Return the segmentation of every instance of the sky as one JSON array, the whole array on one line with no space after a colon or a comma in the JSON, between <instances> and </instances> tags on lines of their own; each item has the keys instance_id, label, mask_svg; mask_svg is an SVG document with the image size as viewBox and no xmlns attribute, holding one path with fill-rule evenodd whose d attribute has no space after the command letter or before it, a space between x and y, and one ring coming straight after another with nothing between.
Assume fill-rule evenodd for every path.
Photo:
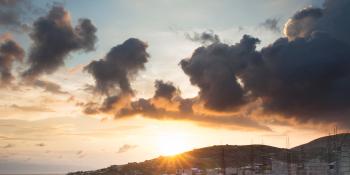
<instances>
[{"instance_id":1,"label":"sky","mask_svg":"<svg viewBox=\"0 0 350 175\"><path fill-rule=\"evenodd\" d=\"M223 144L241 145L252 144L264 144L284 148L290 148L329 134L336 126L339 132L345 132L349 129L350 79L350 24L350 3L345 0L221 0L217 1L205 0L152 0L148 1L134 0L74 1L0 0L0 173L63 173L71 171L99 169L111 165L142 161L164 155L171 155L201 147Z\"/></svg>"}]
</instances>

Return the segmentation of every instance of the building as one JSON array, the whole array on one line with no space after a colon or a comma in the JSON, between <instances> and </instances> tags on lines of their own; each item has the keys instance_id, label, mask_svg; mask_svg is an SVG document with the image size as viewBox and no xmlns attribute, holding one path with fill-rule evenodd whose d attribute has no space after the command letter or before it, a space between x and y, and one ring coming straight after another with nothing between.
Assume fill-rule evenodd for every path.
<instances>
[{"instance_id":1,"label":"building","mask_svg":"<svg viewBox=\"0 0 350 175\"><path fill-rule=\"evenodd\" d=\"M304 169L305 175L328 175L329 169L329 163L322 161L319 159L312 159L306 162L305 161Z\"/></svg>"},{"instance_id":2,"label":"building","mask_svg":"<svg viewBox=\"0 0 350 175\"><path fill-rule=\"evenodd\" d=\"M229 167L225 169L226 175L238 175L238 169L236 168Z\"/></svg>"},{"instance_id":3,"label":"building","mask_svg":"<svg viewBox=\"0 0 350 175\"><path fill-rule=\"evenodd\" d=\"M176 175L192 175L193 173L192 174L192 169L177 169L176 171Z\"/></svg>"},{"instance_id":4,"label":"building","mask_svg":"<svg viewBox=\"0 0 350 175\"><path fill-rule=\"evenodd\" d=\"M336 167L336 174L341 175L350 175L350 145L345 145L340 148L338 153Z\"/></svg>"}]
</instances>

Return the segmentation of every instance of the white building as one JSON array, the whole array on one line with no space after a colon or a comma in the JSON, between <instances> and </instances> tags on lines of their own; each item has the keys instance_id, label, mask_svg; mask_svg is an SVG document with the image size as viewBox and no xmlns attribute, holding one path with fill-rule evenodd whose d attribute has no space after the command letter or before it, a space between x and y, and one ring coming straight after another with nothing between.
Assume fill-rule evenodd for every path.
<instances>
[{"instance_id":1,"label":"white building","mask_svg":"<svg viewBox=\"0 0 350 175\"><path fill-rule=\"evenodd\" d=\"M271 165L271 169L270 173L266 173L264 174L275 175L298 175L297 170L298 169L297 164L293 163L289 163L289 165L287 162L276 160L272 160Z\"/></svg>"},{"instance_id":2,"label":"white building","mask_svg":"<svg viewBox=\"0 0 350 175\"><path fill-rule=\"evenodd\" d=\"M350 175L350 146L346 145L347 146L342 146L338 155L338 161L337 159L338 165L336 165L337 169L339 175Z\"/></svg>"},{"instance_id":3,"label":"white building","mask_svg":"<svg viewBox=\"0 0 350 175\"><path fill-rule=\"evenodd\" d=\"M179 169L177 170L176 171L176 175L192 175L193 173L192 174L192 169Z\"/></svg>"},{"instance_id":4,"label":"white building","mask_svg":"<svg viewBox=\"0 0 350 175\"><path fill-rule=\"evenodd\" d=\"M225 169L225 171L226 175L238 175L238 169L236 168L229 167Z\"/></svg>"},{"instance_id":5,"label":"white building","mask_svg":"<svg viewBox=\"0 0 350 175\"><path fill-rule=\"evenodd\" d=\"M318 159L312 159L308 161L307 161L304 166L305 166L304 169L305 175L328 175L329 169L329 163L322 161Z\"/></svg>"}]
</instances>

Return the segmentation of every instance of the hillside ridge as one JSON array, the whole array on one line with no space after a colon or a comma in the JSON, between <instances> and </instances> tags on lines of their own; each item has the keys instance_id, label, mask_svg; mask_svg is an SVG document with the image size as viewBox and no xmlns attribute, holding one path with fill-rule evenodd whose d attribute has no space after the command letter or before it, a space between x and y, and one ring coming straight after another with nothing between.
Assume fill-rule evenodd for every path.
<instances>
[{"instance_id":1,"label":"hillside ridge","mask_svg":"<svg viewBox=\"0 0 350 175\"><path fill-rule=\"evenodd\" d=\"M217 145L194 149L174 156L162 156L141 162L133 162L122 165L113 165L107 168L100 169L95 171L80 172L68 173L68 175L95 175L100 174L107 175L134 174L138 172L145 175L149 175L162 172L174 172L180 168L187 168L196 167L204 169L221 167L223 158L223 156L227 167L239 167L251 165L253 163L262 163L267 160L270 159L287 162L287 157L292 162L296 162L301 161L301 159L309 160L317 158L321 160L326 160L335 156L327 154L327 149L329 149L329 145L333 145L340 146L345 143L345 144L350 145L350 136L349 132L344 134L340 134L318 138L304 144L289 149L281 148L265 145L253 144L255 145ZM339 142L336 144L329 144L334 142Z\"/></svg>"}]
</instances>

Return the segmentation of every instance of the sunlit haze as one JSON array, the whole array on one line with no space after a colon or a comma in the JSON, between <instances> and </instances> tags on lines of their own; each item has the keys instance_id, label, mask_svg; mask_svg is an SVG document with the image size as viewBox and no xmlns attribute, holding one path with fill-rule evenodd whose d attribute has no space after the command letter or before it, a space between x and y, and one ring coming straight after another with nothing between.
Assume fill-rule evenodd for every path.
<instances>
[{"instance_id":1,"label":"sunlit haze","mask_svg":"<svg viewBox=\"0 0 350 175\"><path fill-rule=\"evenodd\" d=\"M102 0L47 1L37 0L0 0L0 173L63 173L82 170L92 170L105 167L143 161L163 156L171 156L198 148L220 145L238 145L261 144L284 148L291 148L329 134L346 132L350 127L349 111L350 65L350 3L345 0L234 0Z\"/></svg>"}]
</instances>

